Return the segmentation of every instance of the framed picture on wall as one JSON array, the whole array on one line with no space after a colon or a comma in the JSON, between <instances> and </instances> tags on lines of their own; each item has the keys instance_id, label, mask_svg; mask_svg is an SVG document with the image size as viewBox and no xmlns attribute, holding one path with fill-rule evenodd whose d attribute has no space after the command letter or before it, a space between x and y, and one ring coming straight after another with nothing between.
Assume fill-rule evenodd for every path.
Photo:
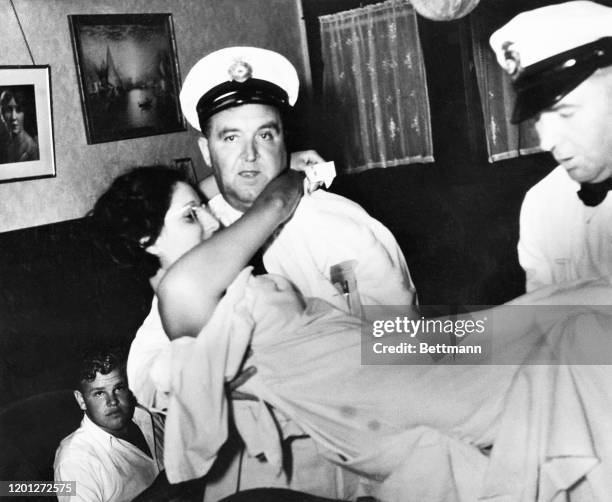
<instances>
[{"instance_id":1,"label":"framed picture on wall","mask_svg":"<svg viewBox=\"0 0 612 502\"><path fill-rule=\"evenodd\" d=\"M87 138L89 144L176 132L187 130L179 105L180 77L172 18L172 14L114 14L110 15L68 15L79 84Z\"/></svg>"},{"instance_id":2,"label":"framed picture on wall","mask_svg":"<svg viewBox=\"0 0 612 502\"><path fill-rule=\"evenodd\" d=\"M173 159L173 164L174 168L182 172L182 173L188 181L194 185L197 183L197 177L193 163L191 158L187 157L188 158L181 158Z\"/></svg>"},{"instance_id":3,"label":"framed picture on wall","mask_svg":"<svg viewBox=\"0 0 612 502\"><path fill-rule=\"evenodd\" d=\"M56 173L54 147L51 99L50 66L0 66L0 182L14 181L33 178L53 177Z\"/></svg>"}]
</instances>

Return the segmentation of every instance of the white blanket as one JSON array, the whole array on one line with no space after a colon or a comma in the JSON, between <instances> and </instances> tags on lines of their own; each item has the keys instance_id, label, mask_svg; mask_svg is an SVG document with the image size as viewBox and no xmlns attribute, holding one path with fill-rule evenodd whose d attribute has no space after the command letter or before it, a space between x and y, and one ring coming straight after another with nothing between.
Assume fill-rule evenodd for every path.
<instances>
[{"instance_id":1,"label":"white blanket","mask_svg":"<svg viewBox=\"0 0 612 502\"><path fill-rule=\"evenodd\" d=\"M258 367L258 373L243 386L262 400L236 412L237 425L250 449L261 450L280 469L280 436L267 404L311 435L330 459L373 480L378 498L385 501L561 500L565 489L577 483L580 493L612 494L612 420L612 367L590 365L408 366L361 366L359 321L318 300L307 299L305 310L297 293L270 289L263 278L252 278L247 269L236 280L194 343L177 347L173 355L172 390L166 427L165 463L169 479L174 483L206 474L227 436L228 407L223 384L238 372L249 344L254 351L248 363ZM608 330L611 320L606 312L574 310L572 314L499 341L500 345L522 343L524 352L533 358L545 351L554 352L565 362L586 361L580 341L584 335L598 337L597 350L611 350ZM494 444L490 458L481 452Z\"/></svg>"}]
</instances>

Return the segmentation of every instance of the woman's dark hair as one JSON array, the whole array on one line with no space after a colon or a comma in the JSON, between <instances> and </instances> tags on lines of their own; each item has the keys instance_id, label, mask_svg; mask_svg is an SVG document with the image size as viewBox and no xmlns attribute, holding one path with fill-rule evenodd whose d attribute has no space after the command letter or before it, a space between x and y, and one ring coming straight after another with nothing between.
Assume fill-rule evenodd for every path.
<instances>
[{"instance_id":1,"label":"woman's dark hair","mask_svg":"<svg viewBox=\"0 0 612 502\"><path fill-rule=\"evenodd\" d=\"M30 135L36 136L37 134L36 120L33 119L35 114L34 109L34 85L24 85L4 88L0 93L0 113L4 113L4 109L8 106L10 102L14 99L17 106L20 110L24 112L24 127Z\"/></svg>"},{"instance_id":2,"label":"woman's dark hair","mask_svg":"<svg viewBox=\"0 0 612 502\"><path fill-rule=\"evenodd\" d=\"M24 92L16 88L9 88L2 92L0 96L0 107L2 110L9 105L10 101L14 99L17 106L22 107L26 104L27 100Z\"/></svg>"},{"instance_id":3,"label":"woman's dark hair","mask_svg":"<svg viewBox=\"0 0 612 502\"><path fill-rule=\"evenodd\" d=\"M118 177L98 200L88 215L92 224L95 239L103 248L107 250L115 263L126 268L131 268L150 277L158 270L160 263L156 256L146 252L145 248L155 243L163 227L165 215L170 205L173 192L177 182L188 182L180 171L165 167L155 166L153 167L138 167Z\"/></svg>"}]
</instances>

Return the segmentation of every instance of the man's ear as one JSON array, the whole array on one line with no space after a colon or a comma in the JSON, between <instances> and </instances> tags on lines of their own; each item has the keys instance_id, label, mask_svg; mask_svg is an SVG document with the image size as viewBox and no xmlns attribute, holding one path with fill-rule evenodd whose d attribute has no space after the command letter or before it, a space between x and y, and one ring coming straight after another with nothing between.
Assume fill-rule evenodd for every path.
<instances>
[{"instance_id":1,"label":"man's ear","mask_svg":"<svg viewBox=\"0 0 612 502\"><path fill-rule=\"evenodd\" d=\"M205 163L208 167L212 167L211 158L208 143L208 139L204 136L202 136L198 138L198 145Z\"/></svg>"},{"instance_id":2,"label":"man's ear","mask_svg":"<svg viewBox=\"0 0 612 502\"><path fill-rule=\"evenodd\" d=\"M81 410L86 411L87 407L82 394L79 390L74 390L74 396Z\"/></svg>"}]
</instances>

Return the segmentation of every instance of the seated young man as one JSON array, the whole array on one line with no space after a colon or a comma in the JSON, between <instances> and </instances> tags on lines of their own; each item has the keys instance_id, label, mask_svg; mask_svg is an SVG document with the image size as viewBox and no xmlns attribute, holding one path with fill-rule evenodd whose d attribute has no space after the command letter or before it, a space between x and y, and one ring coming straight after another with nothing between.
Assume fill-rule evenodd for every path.
<instances>
[{"instance_id":1,"label":"seated young man","mask_svg":"<svg viewBox=\"0 0 612 502\"><path fill-rule=\"evenodd\" d=\"M101 350L83 358L79 371L78 385L74 392L75 398L84 415L80 428L62 440L56 453L54 465L54 477L56 482L76 481L76 496L59 498L72 502L80 501L113 502L132 501L137 495L164 494L163 500L168 500L185 487L178 485L169 485L163 471L163 419L160 415L152 414L137 404L129 388L125 371L125 360L114 350Z\"/></svg>"}]
</instances>

